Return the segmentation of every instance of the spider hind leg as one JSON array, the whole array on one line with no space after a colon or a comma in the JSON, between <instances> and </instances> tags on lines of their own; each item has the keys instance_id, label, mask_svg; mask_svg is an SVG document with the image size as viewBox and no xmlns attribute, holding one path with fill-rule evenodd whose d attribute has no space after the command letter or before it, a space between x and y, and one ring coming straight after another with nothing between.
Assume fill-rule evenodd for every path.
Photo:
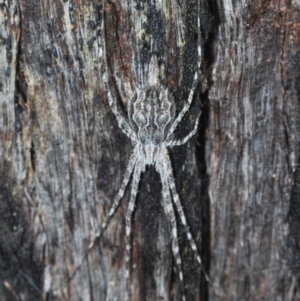
<instances>
[{"instance_id":1,"label":"spider hind leg","mask_svg":"<svg viewBox=\"0 0 300 301\"><path fill-rule=\"evenodd\" d=\"M183 209L183 208L180 201L179 196L176 189L175 181L173 176L171 162L169 156L166 156L166 163L167 167L166 169L168 173L168 181L169 185L177 211L179 214L181 221L183 225L188 238L189 242L197 260L204 274L206 280L209 282L209 278L203 266L199 253L192 235L189 229Z\"/></svg>"},{"instance_id":2,"label":"spider hind leg","mask_svg":"<svg viewBox=\"0 0 300 301\"><path fill-rule=\"evenodd\" d=\"M125 272L127 291L126 301L128 300L130 293L129 283L130 263L130 245L131 227L132 213L133 213L137 195L138 191L138 187L140 179L141 170L141 166L140 162L137 162L133 174L131 190L130 198L126 214L125 224L126 240L126 245L125 266Z\"/></svg>"},{"instance_id":3,"label":"spider hind leg","mask_svg":"<svg viewBox=\"0 0 300 301\"><path fill-rule=\"evenodd\" d=\"M179 249L178 236L176 219L174 210L173 205L171 199L171 195L166 176L162 176L162 183L163 187L162 191L164 204L164 210L167 216L171 226L172 240L172 250L175 262L178 270L179 278L181 284L182 296L182 300L185 301L184 283L181 257Z\"/></svg>"}]
</instances>

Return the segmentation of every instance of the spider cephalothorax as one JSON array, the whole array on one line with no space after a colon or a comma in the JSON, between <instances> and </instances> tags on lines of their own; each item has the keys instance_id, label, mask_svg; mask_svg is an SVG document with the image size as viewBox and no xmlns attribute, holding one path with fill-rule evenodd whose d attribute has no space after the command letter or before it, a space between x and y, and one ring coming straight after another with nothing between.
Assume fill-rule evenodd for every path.
<instances>
[{"instance_id":1,"label":"spider cephalothorax","mask_svg":"<svg viewBox=\"0 0 300 301\"><path fill-rule=\"evenodd\" d=\"M154 164L156 159L160 152L161 147L165 144L165 141L168 136L168 132L175 117L175 106L173 98L167 87L160 85L158 78L158 68L156 56L152 56L149 68L148 85L137 89L130 101L128 113L129 125L135 134L136 142L141 144L140 149L142 152L145 160L145 164Z\"/></svg>"},{"instance_id":2,"label":"spider cephalothorax","mask_svg":"<svg viewBox=\"0 0 300 301\"><path fill-rule=\"evenodd\" d=\"M133 101L132 106L132 112L129 111L129 119L134 129L138 131L138 140L145 145L152 143L155 145L160 145L166 137L169 126L174 118L175 116L175 110L174 101L168 89L159 85L157 86L150 86L137 90L136 97Z\"/></svg>"}]
</instances>

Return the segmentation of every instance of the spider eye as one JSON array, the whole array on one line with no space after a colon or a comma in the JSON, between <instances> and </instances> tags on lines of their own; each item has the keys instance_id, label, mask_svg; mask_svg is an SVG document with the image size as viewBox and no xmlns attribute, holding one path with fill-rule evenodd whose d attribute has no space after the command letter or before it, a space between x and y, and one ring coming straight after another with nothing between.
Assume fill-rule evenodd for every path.
<instances>
[{"instance_id":1,"label":"spider eye","mask_svg":"<svg viewBox=\"0 0 300 301\"><path fill-rule=\"evenodd\" d=\"M146 144L148 139L147 140L148 135L147 131L143 130L140 130L138 134L139 139L142 144Z\"/></svg>"},{"instance_id":2,"label":"spider eye","mask_svg":"<svg viewBox=\"0 0 300 301\"><path fill-rule=\"evenodd\" d=\"M169 115L167 114L162 114L159 116L158 117L156 121L158 126L166 125L168 123Z\"/></svg>"},{"instance_id":3,"label":"spider eye","mask_svg":"<svg viewBox=\"0 0 300 301\"><path fill-rule=\"evenodd\" d=\"M137 125L140 126L145 126L147 123L147 119L145 115L143 113L139 112L139 113L134 114L133 118Z\"/></svg>"},{"instance_id":4,"label":"spider eye","mask_svg":"<svg viewBox=\"0 0 300 301\"><path fill-rule=\"evenodd\" d=\"M162 109L165 110L169 110L170 104L166 102L163 102L162 105Z\"/></svg>"}]
</instances>

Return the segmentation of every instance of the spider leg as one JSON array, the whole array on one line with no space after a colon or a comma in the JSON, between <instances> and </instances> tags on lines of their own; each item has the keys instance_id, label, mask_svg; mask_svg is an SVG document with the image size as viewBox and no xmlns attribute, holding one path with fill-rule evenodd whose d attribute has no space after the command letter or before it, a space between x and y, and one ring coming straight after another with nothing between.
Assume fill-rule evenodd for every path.
<instances>
[{"instance_id":1,"label":"spider leg","mask_svg":"<svg viewBox=\"0 0 300 301\"><path fill-rule=\"evenodd\" d=\"M127 186L128 184L132 173L135 168L136 163L137 159L137 155L136 148L135 148L130 158L121 187L118 192L118 194L114 201L113 205L111 207L108 215L105 221L102 225L101 231L98 236L102 236L101 235L105 229L111 217L113 216L123 197Z\"/></svg>"},{"instance_id":2,"label":"spider leg","mask_svg":"<svg viewBox=\"0 0 300 301\"><path fill-rule=\"evenodd\" d=\"M108 215L106 219L102 225L101 230L97 232L93 240L90 244L85 254L84 254L80 263L74 270L72 274L69 279L70 280L74 277L77 271L81 266L83 262L88 255L91 250L94 246L97 240L100 238L108 224L110 219L114 214L116 210L119 205L121 200L123 197L128 184L132 173L135 167L137 158L137 149L135 148L130 158L121 187L118 192L118 194L114 201L113 205L111 207Z\"/></svg>"},{"instance_id":3,"label":"spider leg","mask_svg":"<svg viewBox=\"0 0 300 301\"><path fill-rule=\"evenodd\" d=\"M117 120L118 126L122 131L122 132L128 136L131 140L136 141L136 135L134 131L132 130L125 117L124 114L122 114L118 108L117 101L113 98L108 82L108 76L107 71L105 66L105 70L103 75L103 79L105 90L107 94L108 100L109 105ZM135 95L131 96L134 97Z\"/></svg>"},{"instance_id":4,"label":"spider leg","mask_svg":"<svg viewBox=\"0 0 300 301\"><path fill-rule=\"evenodd\" d=\"M198 262L201 267L205 277L208 282L209 282L209 278L202 264L201 258L198 251L195 243L188 226L187 223L186 219L176 188L174 177L172 172L172 168L170 159L168 154L166 153L165 159L166 163L167 164L166 169L168 173L168 181L175 205L179 214L182 223L185 229L186 233L192 249L196 257Z\"/></svg>"},{"instance_id":5,"label":"spider leg","mask_svg":"<svg viewBox=\"0 0 300 301\"><path fill-rule=\"evenodd\" d=\"M116 117L118 124L119 128L131 139L136 142L136 135L134 131L133 131L128 123L124 113L118 106L118 102L117 101L112 95L109 84L108 64L106 48L107 50L106 44L106 40L105 35L106 31L105 24L105 2L103 6L102 23L102 32L104 36L103 38L102 36L102 46L101 46L103 61L103 69L102 78L104 85L105 90L107 94L109 106Z\"/></svg>"},{"instance_id":6,"label":"spider leg","mask_svg":"<svg viewBox=\"0 0 300 301\"><path fill-rule=\"evenodd\" d=\"M195 90L197 86L198 82L198 74L200 71L202 59L202 55L201 42L202 40L201 35L201 31L200 8L201 6L199 1L197 1L197 21L198 33L197 50L198 56L197 65L197 69L195 73L191 89L188 98L187 102L173 123L166 138L168 141L168 139L173 133L189 108L191 104Z\"/></svg>"},{"instance_id":7,"label":"spider leg","mask_svg":"<svg viewBox=\"0 0 300 301\"><path fill-rule=\"evenodd\" d=\"M197 86L198 82L198 71L199 73L198 69L195 73L194 78L192 85L192 87L189 94L187 102L179 114L176 118L171 127L166 138L168 141L168 139L173 133L184 116L188 110L191 104L195 90Z\"/></svg>"},{"instance_id":8,"label":"spider leg","mask_svg":"<svg viewBox=\"0 0 300 301\"><path fill-rule=\"evenodd\" d=\"M164 210L168 218L171 225L172 237L172 248L174 259L175 259L179 274L179 278L181 283L182 288L183 300L185 300L184 289L184 283L182 267L182 262L179 250L177 227L175 214L173 206L171 199L171 197L168 180L168 176L165 172L166 169L164 165L164 168L159 168L158 167L161 178L162 184L162 192L164 204ZM160 164L164 164L164 160L161 160Z\"/></svg>"},{"instance_id":9,"label":"spider leg","mask_svg":"<svg viewBox=\"0 0 300 301\"><path fill-rule=\"evenodd\" d=\"M201 113L202 112L200 112L197 117L194 127L194 129L185 137L179 140L172 140L169 142L167 142L167 145L170 146L176 146L185 144L190 138L196 134L198 128L199 120Z\"/></svg>"},{"instance_id":10,"label":"spider leg","mask_svg":"<svg viewBox=\"0 0 300 301\"><path fill-rule=\"evenodd\" d=\"M91 244L89 245L88 252L92 249L95 243L97 237L99 239L106 228L108 224L110 219L114 214L122 199L124 195L132 173L134 169L136 163L137 157L135 149L134 149L129 161L121 187L118 192L118 194L114 200L114 202L109 211L108 215L106 219L102 224L101 229L96 235L95 238Z\"/></svg>"},{"instance_id":11,"label":"spider leg","mask_svg":"<svg viewBox=\"0 0 300 301\"><path fill-rule=\"evenodd\" d=\"M125 275L126 279L126 283L127 289L128 287L129 280L130 260L130 242L131 230L131 226L132 212L133 214L136 198L138 191L138 187L140 179L141 167L140 162L137 162L136 165L133 175L130 198L127 211L126 214L125 226L126 238L126 253L125 260L126 267ZM127 298L130 293L130 289L128 289L128 293Z\"/></svg>"}]
</instances>

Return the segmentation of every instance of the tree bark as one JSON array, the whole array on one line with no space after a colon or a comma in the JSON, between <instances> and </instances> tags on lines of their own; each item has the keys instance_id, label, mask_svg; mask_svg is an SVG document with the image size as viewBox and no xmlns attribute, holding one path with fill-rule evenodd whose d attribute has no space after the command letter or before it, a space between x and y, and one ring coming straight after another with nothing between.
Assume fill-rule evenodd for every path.
<instances>
[{"instance_id":1,"label":"tree bark","mask_svg":"<svg viewBox=\"0 0 300 301\"><path fill-rule=\"evenodd\" d=\"M130 193L130 184L118 209L104 233L91 250L89 248L106 217L122 183L133 146L119 128L116 119L109 106L101 75L104 63L102 49L105 40L113 97L125 108L136 87L145 79L151 55L155 53L159 60L161 78L173 93L178 113L186 102L197 66L197 1L82 1L54 0L36 1L0 0L0 300L123 300L127 292L125 277L125 216ZM219 0L208 2L201 0L201 22L203 59L202 74L191 108L175 133L176 138L181 138L193 128L193 119L201 104L202 112L198 134L185 145L170 149L176 186L190 227L210 279L208 284L196 261L185 232L177 216L184 276L186 300L300 300L299 283L300 172L299 168L300 72L299 64L300 0L238 2ZM160 176L151 165L141 176L132 227L130 281L130 300L182 300L182 291L171 248L171 229L163 207ZM104 20L106 29L101 28Z\"/></svg>"},{"instance_id":2,"label":"tree bark","mask_svg":"<svg viewBox=\"0 0 300 301\"><path fill-rule=\"evenodd\" d=\"M211 179L209 185L211 228L211 262L210 275L213 280L210 295L213 300L299 300L299 230L296 230L299 223L299 213L295 210L299 203L299 195L291 199L293 186L297 190L298 180L294 176L298 174L299 150L299 66L299 1L255 1L250 4L231 6L229 1L219 1L220 25L218 29L215 59L212 75L214 83L209 92L209 115L206 136L206 153L207 171Z\"/></svg>"}]
</instances>

